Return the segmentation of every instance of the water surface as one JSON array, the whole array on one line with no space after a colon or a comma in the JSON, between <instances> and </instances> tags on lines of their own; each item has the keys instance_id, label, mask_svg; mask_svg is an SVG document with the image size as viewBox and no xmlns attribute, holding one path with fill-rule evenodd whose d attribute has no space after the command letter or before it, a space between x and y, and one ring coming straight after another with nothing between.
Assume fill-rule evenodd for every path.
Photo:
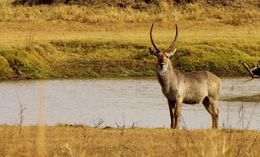
<instances>
[{"instance_id":1,"label":"water surface","mask_svg":"<svg viewBox=\"0 0 260 157\"><path fill-rule=\"evenodd\" d=\"M126 80L58 80L36 81L14 81L0 82L0 124L17 124L19 121L19 104L23 104L26 109L24 112L24 125L35 125L39 123L39 98L41 94L44 94L46 124L51 125L62 123L71 124L84 124L94 126L101 120L103 121L101 127L108 126L116 127L121 126L131 127L133 124L138 127L169 127L170 122L167 101L162 94L160 84L155 80L141 80L130 79ZM233 102L219 101L220 118L219 123L221 127L260 129L260 102ZM222 92L221 97L232 97L244 95L250 95L259 94L260 88L260 79L222 79ZM211 128L211 121L210 116L201 104L197 105L184 105L183 106L181 122L182 128L192 129ZM40 84L44 84L44 92L39 94Z\"/></svg>"}]
</instances>

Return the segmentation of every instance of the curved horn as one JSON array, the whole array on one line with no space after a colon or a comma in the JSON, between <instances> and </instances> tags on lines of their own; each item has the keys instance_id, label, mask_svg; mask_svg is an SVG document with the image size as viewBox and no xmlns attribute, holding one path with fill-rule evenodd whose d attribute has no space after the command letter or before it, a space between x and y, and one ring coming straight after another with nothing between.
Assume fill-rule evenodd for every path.
<instances>
[{"instance_id":1,"label":"curved horn","mask_svg":"<svg viewBox=\"0 0 260 157\"><path fill-rule=\"evenodd\" d=\"M176 44L176 43L178 36L178 27L176 23L176 32L174 40L171 45L167 48L166 52L170 51Z\"/></svg>"},{"instance_id":2,"label":"curved horn","mask_svg":"<svg viewBox=\"0 0 260 157\"><path fill-rule=\"evenodd\" d=\"M153 39L152 34L154 23L153 23L150 30L150 39L153 46L156 50L157 52L161 52L160 51L156 46Z\"/></svg>"}]
</instances>

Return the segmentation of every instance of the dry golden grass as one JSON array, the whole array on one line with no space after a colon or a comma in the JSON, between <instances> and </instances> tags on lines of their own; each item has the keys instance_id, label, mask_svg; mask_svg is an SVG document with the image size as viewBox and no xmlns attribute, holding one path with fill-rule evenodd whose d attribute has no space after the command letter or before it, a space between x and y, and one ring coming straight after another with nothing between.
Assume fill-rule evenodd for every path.
<instances>
[{"instance_id":1,"label":"dry golden grass","mask_svg":"<svg viewBox=\"0 0 260 157\"><path fill-rule=\"evenodd\" d=\"M12 0L3 0L0 4L0 21L39 21L52 21L57 20L78 22L87 23L139 23L155 21L189 20L210 21L220 22L225 24L238 25L249 23L254 23L258 21L260 17L259 8L256 1L255 1L253 6L250 2L241 2L242 5L236 6L213 6L205 5L201 2L182 5L173 4L166 0L159 1L159 5L153 5L145 4L145 9L140 8L138 9L134 9L130 7L121 8L116 6L106 6L101 7L93 6L67 5L43 5L30 7L26 5L25 6L19 5L15 7L10 4Z\"/></svg>"},{"instance_id":2,"label":"dry golden grass","mask_svg":"<svg viewBox=\"0 0 260 157\"><path fill-rule=\"evenodd\" d=\"M169 129L141 129L137 128L133 129L106 129L90 128L82 126L50 126L46 128L46 144L42 147L45 147L45 153L40 155L49 157L54 156L105 156L171 156L181 156L194 157L198 156L225 157L235 156L239 157L252 156L259 157L260 141L260 133L256 131L223 130L193 130L189 131L183 130L178 131ZM20 135L17 127L13 126L6 126L2 125L0 128L0 152L1 156L37 156L36 148L37 146L37 127L33 126L23 127Z\"/></svg>"},{"instance_id":3,"label":"dry golden grass","mask_svg":"<svg viewBox=\"0 0 260 157\"><path fill-rule=\"evenodd\" d=\"M65 40L63 41L75 40L108 41L126 42L137 43L150 44L149 31L151 23L129 23L116 24L112 23L100 24L89 24L73 22L44 21L36 22L0 22L1 29L0 30L0 44L5 47L16 46L22 46L26 44L31 35L34 42L47 42L53 40ZM174 21L170 22L160 22L155 26L154 35L158 44L164 44L161 46L166 46L171 42L174 35L174 23L178 24L180 33L179 38L179 42L192 42L196 40L197 42L206 40L211 41L215 40L238 41L242 41L246 40L250 45L250 39L254 42L259 41L260 32L260 28L258 24L235 26L227 25L219 23L209 22L183 21Z\"/></svg>"}]
</instances>

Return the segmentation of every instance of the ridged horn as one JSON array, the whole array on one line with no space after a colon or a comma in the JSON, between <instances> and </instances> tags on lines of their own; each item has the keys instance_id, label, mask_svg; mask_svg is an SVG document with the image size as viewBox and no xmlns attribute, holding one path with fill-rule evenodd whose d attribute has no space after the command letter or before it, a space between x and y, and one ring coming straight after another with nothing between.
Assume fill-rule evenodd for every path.
<instances>
[{"instance_id":1,"label":"ridged horn","mask_svg":"<svg viewBox=\"0 0 260 157\"><path fill-rule=\"evenodd\" d=\"M153 23L150 29L150 39L153 46L156 50L157 52L161 52L160 51L156 46L153 39L152 34L154 23Z\"/></svg>"},{"instance_id":2,"label":"ridged horn","mask_svg":"<svg viewBox=\"0 0 260 157\"><path fill-rule=\"evenodd\" d=\"M172 51L172 49L176 44L176 43L178 36L178 27L176 23L175 27L176 25L176 33L173 41L171 45L167 48L166 52L169 52L171 49Z\"/></svg>"}]
</instances>

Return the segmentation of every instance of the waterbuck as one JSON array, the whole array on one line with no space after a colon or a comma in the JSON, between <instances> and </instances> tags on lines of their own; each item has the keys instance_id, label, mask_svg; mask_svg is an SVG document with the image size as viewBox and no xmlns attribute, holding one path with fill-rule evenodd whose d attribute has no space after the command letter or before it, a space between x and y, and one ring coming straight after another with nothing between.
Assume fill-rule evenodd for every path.
<instances>
[{"instance_id":1,"label":"waterbuck","mask_svg":"<svg viewBox=\"0 0 260 157\"><path fill-rule=\"evenodd\" d=\"M157 77L162 89L163 94L167 98L168 102L171 120L171 128L178 129L179 118L182 104L200 104L202 103L211 116L212 120L212 128L218 128L218 116L219 114L217 102L218 100L221 88L221 81L219 77L212 73L208 71L184 72L179 71L179 70L172 66L172 64L169 58L175 54L176 50L175 46L178 36L178 27L176 24L176 34L173 41L169 47L165 51L161 51L155 44L152 34L154 24L152 24L150 31L150 36L151 42L155 50L149 48L150 53L156 56L158 60L157 67Z\"/></svg>"}]
</instances>

